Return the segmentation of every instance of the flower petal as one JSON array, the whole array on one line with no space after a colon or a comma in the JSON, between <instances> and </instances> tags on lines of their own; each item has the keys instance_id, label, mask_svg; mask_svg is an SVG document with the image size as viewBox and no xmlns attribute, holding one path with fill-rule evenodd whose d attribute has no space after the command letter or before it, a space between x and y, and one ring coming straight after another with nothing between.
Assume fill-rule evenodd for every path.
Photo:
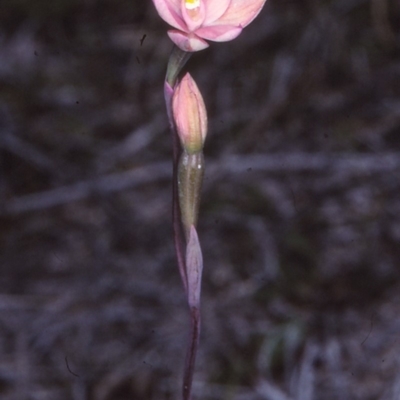
<instances>
[{"instance_id":1,"label":"flower petal","mask_svg":"<svg viewBox=\"0 0 400 400\"><path fill-rule=\"evenodd\" d=\"M181 5L181 14L187 26L188 30L192 32L199 28L203 23L205 19L206 15L206 11L205 7L204 0L190 1L186 0L182 0Z\"/></svg>"},{"instance_id":2,"label":"flower petal","mask_svg":"<svg viewBox=\"0 0 400 400\"><path fill-rule=\"evenodd\" d=\"M205 5L206 13L206 18L204 24L205 25L209 24L217 20L218 19L225 13L229 6L231 2L231 0L219 0L215 1L204 1Z\"/></svg>"},{"instance_id":3,"label":"flower petal","mask_svg":"<svg viewBox=\"0 0 400 400\"><path fill-rule=\"evenodd\" d=\"M223 26L217 25L215 26L209 26L201 28L196 31L196 34L200 37L204 39L219 42L223 42L232 40L239 36L242 31L241 27L229 25Z\"/></svg>"},{"instance_id":4,"label":"flower petal","mask_svg":"<svg viewBox=\"0 0 400 400\"><path fill-rule=\"evenodd\" d=\"M167 32L170 38L178 47L184 51L191 52L199 51L209 47L207 42L196 35L192 33L189 34L181 31L175 30L171 30Z\"/></svg>"},{"instance_id":5,"label":"flower petal","mask_svg":"<svg viewBox=\"0 0 400 400\"><path fill-rule=\"evenodd\" d=\"M185 31L187 31L187 27L182 17L181 12L181 0L153 0L153 2L159 15L170 25L175 28Z\"/></svg>"},{"instance_id":6,"label":"flower petal","mask_svg":"<svg viewBox=\"0 0 400 400\"><path fill-rule=\"evenodd\" d=\"M227 10L213 25L232 25L244 27L248 25L259 13L264 5L266 0L231 0L231 3Z\"/></svg>"}]
</instances>

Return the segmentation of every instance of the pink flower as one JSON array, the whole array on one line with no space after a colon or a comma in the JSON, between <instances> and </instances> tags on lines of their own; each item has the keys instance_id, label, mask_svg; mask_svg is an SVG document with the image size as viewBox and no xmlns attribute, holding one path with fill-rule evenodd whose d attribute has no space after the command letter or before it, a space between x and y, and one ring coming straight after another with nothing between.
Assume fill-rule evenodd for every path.
<instances>
[{"instance_id":1,"label":"pink flower","mask_svg":"<svg viewBox=\"0 0 400 400\"><path fill-rule=\"evenodd\" d=\"M219 42L229 41L235 38L241 33L242 29L250 23L258 14L261 10L266 0L153 0L156 8L160 16L169 24L176 29L167 32L172 41L182 50L190 52L202 50L209 46L205 40L209 40Z\"/></svg>"},{"instance_id":2,"label":"pink flower","mask_svg":"<svg viewBox=\"0 0 400 400\"><path fill-rule=\"evenodd\" d=\"M172 110L176 128L182 144L186 151L191 154L202 150L207 132L207 114L203 98L195 82L189 73L185 75L175 88L172 100Z\"/></svg>"}]
</instances>

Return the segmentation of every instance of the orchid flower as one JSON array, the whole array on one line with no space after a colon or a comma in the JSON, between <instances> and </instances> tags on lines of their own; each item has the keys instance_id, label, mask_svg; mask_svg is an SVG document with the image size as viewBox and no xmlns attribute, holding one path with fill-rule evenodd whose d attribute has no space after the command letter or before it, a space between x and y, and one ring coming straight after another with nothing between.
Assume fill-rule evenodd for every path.
<instances>
[{"instance_id":1,"label":"orchid flower","mask_svg":"<svg viewBox=\"0 0 400 400\"><path fill-rule=\"evenodd\" d=\"M169 59L164 86L164 94L169 122L173 137L173 220L174 242L178 265L190 310L191 320L190 334L183 378L182 400L191 400L191 392L200 332L201 319L200 302L203 259L201 247L196 228L198 219L202 184L204 173L204 162L203 147L207 132L207 113L203 98L195 82L188 72L179 80L179 75L192 53L209 47L207 40L218 42L230 41L236 38L241 32L260 12L266 0L152 0L159 14L173 28L167 33L175 45Z\"/></svg>"},{"instance_id":2,"label":"orchid flower","mask_svg":"<svg viewBox=\"0 0 400 400\"><path fill-rule=\"evenodd\" d=\"M169 30L168 34L171 40L183 51L192 52L198 51L206 48L209 46L206 40L221 42L233 40L241 33L242 29L248 25L258 14L261 10L266 0L153 0L155 6L160 16L170 25L175 29Z\"/></svg>"}]
</instances>

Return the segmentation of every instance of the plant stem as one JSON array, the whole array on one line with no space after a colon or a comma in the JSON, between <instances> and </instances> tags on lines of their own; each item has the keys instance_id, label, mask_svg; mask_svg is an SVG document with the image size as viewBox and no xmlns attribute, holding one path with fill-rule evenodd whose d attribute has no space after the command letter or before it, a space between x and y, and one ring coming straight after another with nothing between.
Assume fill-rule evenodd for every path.
<instances>
[{"instance_id":1,"label":"plant stem","mask_svg":"<svg viewBox=\"0 0 400 400\"><path fill-rule=\"evenodd\" d=\"M178 167L181 150L179 138L175 128L172 112L172 100L173 90L180 72L190 57L192 53L185 52L175 46L174 46L168 62L164 88L164 93L168 118L171 132L172 134L173 156L173 200L172 209L173 227L174 245L178 266L185 291L187 295L187 279L185 261L184 236L181 224L177 177L178 175Z\"/></svg>"},{"instance_id":2,"label":"plant stem","mask_svg":"<svg viewBox=\"0 0 400 400\"><path fill-rule=\"evenodd\" d=\"M186 357L185 367L183 383L183 400L191 400L191 392L196 358L199 341L200 329L200 312L199 308L195 307L191 307L190 311L191 315L191 329L190 334L189 345Z\"/></svg>"},{"instance_id":3,"label":"plant stem","mask_svg":"<svg viewBox=\"0 0 400 400\"><path fill-rule=\"evenodd\" d=\"M172 110L172 98L178 75L190 57L191 53L184 52L175 46L170 57L165 80L164 91L168 117L173 139L173 205L172 209L173 219L174 243L179 270L190 308L191 323L189 339L184 371L182 395L184 400L191 400L191 392L200 333L200 303L201 279L203 264L201 249L195 226L197 219L204 162L202 153L186 157L188 162L193 160L193 165L189 164L186 173L181 173L181 183L185 181L185 189L179 188L178 178L179 172L179 164L182 154L180 142L175 125ZM182 214L179 199L179 191L188 199L183 210L185 215L185 233L182 225Z\"/></svg>"}]
</instances>

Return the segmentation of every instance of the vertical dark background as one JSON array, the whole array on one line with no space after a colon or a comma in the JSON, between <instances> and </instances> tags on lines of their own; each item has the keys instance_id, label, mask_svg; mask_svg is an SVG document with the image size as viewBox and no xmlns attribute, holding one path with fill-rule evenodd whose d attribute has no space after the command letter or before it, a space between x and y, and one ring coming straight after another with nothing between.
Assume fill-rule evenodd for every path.
<instances>
[{"instance_id":1,"label":"vertical dark background","mask_svg":"<svg viewBox=\"0 0 400 400\"><path fill-rule=\"evenodd\" d=\"M203 91L211 122L206 147L207 170L199 229L205 256L203 295L203 329L194 390L196 400L277 400L397 400L400 396L400 189L400 3L395 0L268 0L261 14L235 41L215 45L194 55L187 66ZM2 0L0 7L0 396L3 400L123 400L178 399L188 326L187 311L174 257L171 234L170 141L162 94L163 78L171 44L150 0Z\"/></svg>"}]
</instances>

